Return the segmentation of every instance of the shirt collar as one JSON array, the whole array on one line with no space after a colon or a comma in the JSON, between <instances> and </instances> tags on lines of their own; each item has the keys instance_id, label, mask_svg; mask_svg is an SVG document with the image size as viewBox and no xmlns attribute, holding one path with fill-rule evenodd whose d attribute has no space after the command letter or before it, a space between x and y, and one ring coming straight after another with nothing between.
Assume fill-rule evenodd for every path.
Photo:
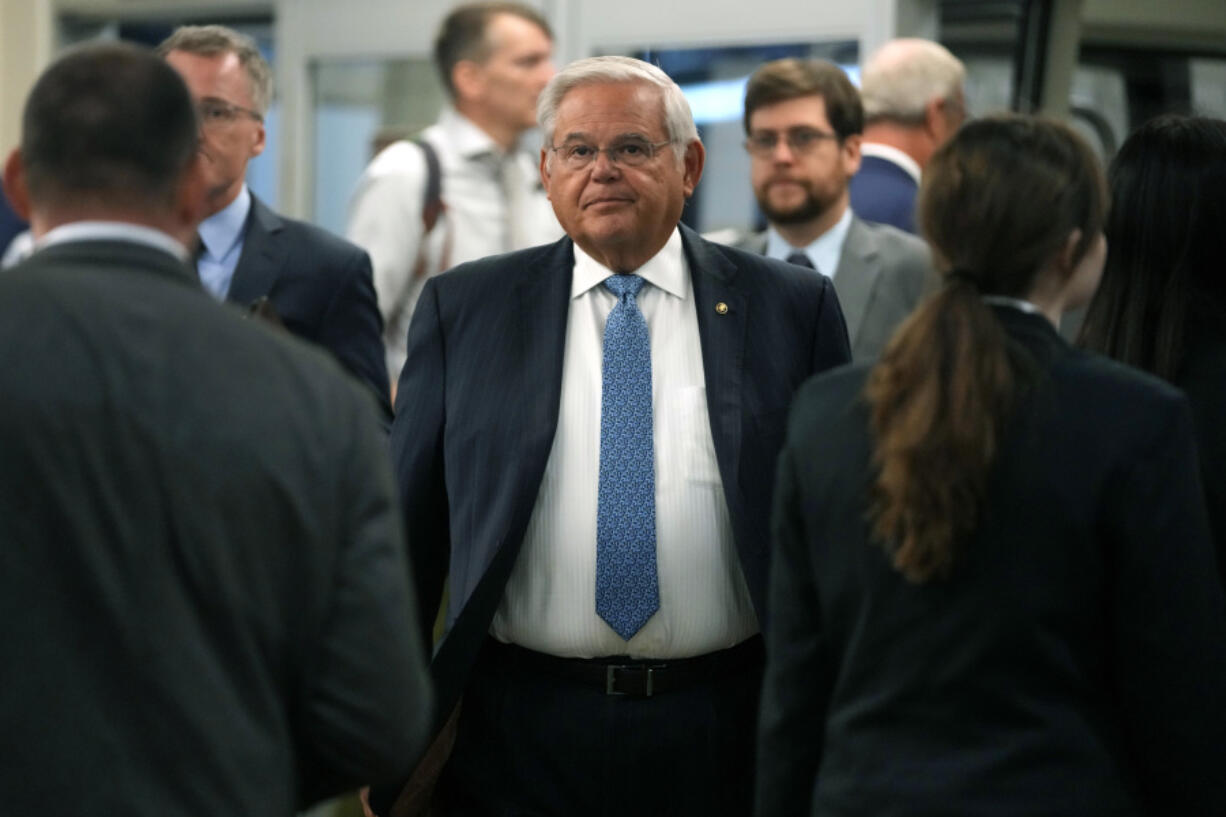
<instances>
[{"instance_id":1,"label":"shirt collar","mask_svg":"<svg viewBox=\"0 0 1226 817\"><path fill-rule=\"evenodd\" d=\"M992 295L982 295L981 300L989 305L1008 307L1021 311L1028 314L1043 315L1042 310L1035 304L1026 300L1004 296Z\"/></svg>"},{"instance_id":2,"label":"shirt collar","mask_svg":"<svg viewBox=\"0 0 1226 817\"><path fill-rule=\"evenodd\" d=\"M633 272L648 283L678 298L685 299L689 297L691 285L679 230L675 228L659 252ZM616 273L601 264L574 244L575 263L572 281L571 298L576 298L602 283L607 278Z\"/></svg>"},{"instance_id":3,"label":"shirt collar","mask_svg":"<svg viewBox=\"0 0 1226 817\"><path fill-rule=\"evenodd\" d=\"M852 208L846 207L838 222L806 247L796 248L789 244L772 225L767 231L767 256L784 260L794 251L799 250L805 253L821 273L831 278L835 276L844 243L852 221Z\"/></svg>"},{"instance_id":4,"label":"shirt collar","mask_svg":"<svg viewBox=\"0 0 1226 817\"><path fill-rule=\"evenodd\" d=\"M47 232L36 242L35 249L72 242L106 240L116 240L139 244L159 249L170 254L181 261L187 261L189 254L187 249L180 242L164 232L148 226L130 223L99 220L95 221L78 221L62 225Z\"/></svg>"},{"instance_id":5,"label":"shirt collar","mask_svg":"<svg viewBox=\"0 0 1226 817\"><path fill-rule=\"evenodd\" d=\"M251 196L245 183L235 199L227 206L203 221L198 229L201 240L209 256L215 259L223 259L241 239L251 207Z\"/></svg>"},{"instance_id":6,"label":"shirt collar","mask_svg":"<svg viewBox=\"0 0 1226 817\"><path fill-rule=\"evenodd\" d=\"M892 146L873 142L863 142L861 146L861 156L871 156L889 161L897 165L910 175L918 185L921 178L921 168L913 158L904 152Z\"/></svg>"}]
</instances>

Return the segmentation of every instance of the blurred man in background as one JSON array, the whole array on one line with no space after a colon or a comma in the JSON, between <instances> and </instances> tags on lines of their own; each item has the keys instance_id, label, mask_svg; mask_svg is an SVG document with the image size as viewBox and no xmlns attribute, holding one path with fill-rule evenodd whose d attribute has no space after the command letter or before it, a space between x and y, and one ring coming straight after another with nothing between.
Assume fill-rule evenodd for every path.
<instances>
[{"instance_id":1,"label":"blurred man in background","mask_svg":"<svg viewBox=\"0 0 1226 817\"><path fill-rule=\"evenodd\" d=\"M347 236L369 252L374 264L375 283L386 328L387 367L394 382L404 361L407 328L424 281L456 264L556 240L562 234L536 174L536 157L539 143L525 144L524 134L534 128L537 97L554 72L552 32L539 11L516 2L490 2L457 6L441 24L434 46L435 65L452 105L415 141L397 141L379 153L359 180L350 209Z\"/></svg>"},{"instance_id":2,"label":"blurred man in background","mask_svg":"<svg viewBox=\"0 0 1226 817\"><path fill-rule=\"evenodd\" d=\"M943 46L929 40L906 38L890 41L870 57L861 73L861 92L865 117L861 168L850 184L852 210L864 220L888 224L915 233L914 208L921 173L931 154L954 133L966 117L964 65Z\"/></svg>"}]
</instances>

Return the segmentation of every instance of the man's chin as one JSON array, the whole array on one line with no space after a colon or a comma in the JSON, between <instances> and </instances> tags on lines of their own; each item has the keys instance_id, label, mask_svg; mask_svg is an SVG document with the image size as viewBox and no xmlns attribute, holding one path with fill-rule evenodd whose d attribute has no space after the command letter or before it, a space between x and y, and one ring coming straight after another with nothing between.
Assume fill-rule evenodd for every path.
<instances>
[{"instance_id":1,"label":"man's chin","mask_svg":"<svg viewBox=\"0 0 1226 817\"><path fill-rule=\"evenodd\" d=\"M811 203L807 203L789 208L778 208L764 205L760 202L759 207L770 223L787 225L794 224L802 224L813 220L821 215L822 210Z\"/></svg>"}]
</instances>

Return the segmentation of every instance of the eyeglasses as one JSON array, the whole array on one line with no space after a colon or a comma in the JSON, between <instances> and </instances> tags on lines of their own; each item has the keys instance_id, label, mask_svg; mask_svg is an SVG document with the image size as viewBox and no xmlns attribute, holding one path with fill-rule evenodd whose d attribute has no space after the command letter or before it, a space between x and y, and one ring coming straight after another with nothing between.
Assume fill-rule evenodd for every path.
<instances>
[{"instance_id":1,"label":"eyeglasses","mask_svg":"<svg viewBox=\"0 0 1226 817\"><path fill-rule=\"evenodd\" d=\"M793 154L799 156L806 155L815 150L818 144L826 140L834 140L838 141L840 137L836 134L805 127L789 128L783 135L774 131L764 130L750 134L744 143L745 149L753 156L759 158L769 158L775 152L777 143L782 136Z\"/></svg>"},{"instance_id":2,"label":"eyeglasses","mask_svg":"<svg viewBox=\"0 0 1226 817\"><path fill-rule=\"evenodd\" d=\"M199 101L197 108L201 126L205 128L217 128L226 126L234 122L241 115L248 116L258 122L263 122L263 116L257 111L236 105L217 98L207 97Z\"/></svg>"},{"instance_id":3,"label":"eyeglasses","mask_svg":"<svg viewBox=\"0 0 1226 817\"><path fill-rule=\"evenodd\" d=\"M671 144L673 140L667 140L657 143L652 143L642 139L625 139L605 148L599 148L586 144L577 142L556 146L550 146L550 150L557 154L568 170L581 170L592 164L601 152L607 153L610 163L623 167L636 167L643 166L654 158L662 147Z\"/></svg>"}]
</instances>

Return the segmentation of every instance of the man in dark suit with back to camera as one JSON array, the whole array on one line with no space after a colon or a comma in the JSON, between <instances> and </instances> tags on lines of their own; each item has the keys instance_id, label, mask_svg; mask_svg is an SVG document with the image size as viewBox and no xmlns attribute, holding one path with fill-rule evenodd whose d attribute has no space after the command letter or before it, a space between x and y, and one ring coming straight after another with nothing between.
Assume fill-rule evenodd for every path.
<instances>
[{"instance_id":1,"label":"man in dark suit with back to camera","mask_svg":"<svg viewBox=\"0 0 1226 817\"><path fill-rule=\"evenodd\" d=\"M0 621L6 669L0 705L0 800L6 814L279 816L373 778L395 778L426 738L431 695L389 467L371 400L326 354L220 306L202 291L187 251L202 212L204 183L193 102L179 76L152 53L113 43L72 51L42 74L25 105L20 148L5 163L5 190L37 239L33 255L0 276Z\"/></svg>"},{"instance_id":2,"label":"man in dark suit with back to camera","mask_svg":"<svg viewBox=\"0 0 1226 817\"><path fill-rule=\"evenodd\" d=\"M770 222L767 231L742 239L738 247L813 269L833 280L849 333L854 360L875 360L897 327L936 280L927 246L920 240L894 227L867 223L854 215L849 205L848 183L859 167L863 113L858 93L840 67L824 60L788 58L770 62L758 69L748 80L744 107L745 145L751 157L751 181L758 204Z\"/></svg>"},{"instance_id":3,"label":"man in dark suit with back to camera","mask_svg":"<svg viewBox=\"0 0 1226 817\"><path fill-rule=\"evenodd\" d=\"M182 26L158 46L158 52L183 77L200 111L201 146L208 183L205 193L206 216L199 229L200 243L197 267L204 287L221 300L270 311L291 333L327 348L345 368L372 388L385 408L389 406L389 383L382 342L382 322L376 299L369 256L360 248L313 225L279 216L251 193L244 182L248 161L263 152L265 141L263 118L272 99L271 70L250 38L222 26Z\"/></svg>"},{"instance_id":4,"label":"man in dark suit with back to camera","mask_svg":"<svg viewBox=\"0 0 1226 817\"><path fill-rule=\"evenodd\" d=\"M792 394L808 375L849 361L846 331L830 282L788 264L706 242L678 221L702 173L705 153L681 89L656 67L621 56L577 61L555 77L540 98L541 176L566 237L554 244L472 262L427 282L411 326L392 439L423 615L432 616L449 575L448 629L432 661L443 721L463 693L453 753L439 783L437 802L452 813L743 815L751 810L754 727L763 659L761 641L773 476ZM381 810L387 793L374 790L371 802Z\"/></svg>"}]
</instances>

